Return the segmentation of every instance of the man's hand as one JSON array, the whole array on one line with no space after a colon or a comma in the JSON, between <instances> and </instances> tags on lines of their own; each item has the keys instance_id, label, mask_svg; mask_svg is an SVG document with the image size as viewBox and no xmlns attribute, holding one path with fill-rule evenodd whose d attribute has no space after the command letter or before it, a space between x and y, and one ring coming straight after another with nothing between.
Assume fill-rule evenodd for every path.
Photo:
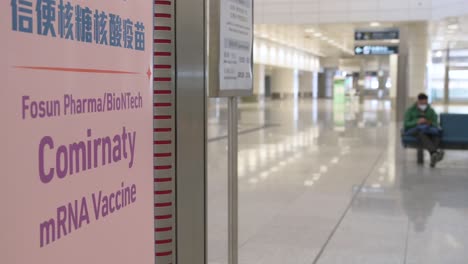
<instances>
[{"instance_id":1,"label":"man's hand","mask_svg":"<svg viewBox=\"0 0 468 264\"><path fill-rule=\"evenodd\" d=\"M418 125L427 124L428 124L428 120L425 118L421 118L419 119L418 120Z\"/></svg>"}]
</instances>

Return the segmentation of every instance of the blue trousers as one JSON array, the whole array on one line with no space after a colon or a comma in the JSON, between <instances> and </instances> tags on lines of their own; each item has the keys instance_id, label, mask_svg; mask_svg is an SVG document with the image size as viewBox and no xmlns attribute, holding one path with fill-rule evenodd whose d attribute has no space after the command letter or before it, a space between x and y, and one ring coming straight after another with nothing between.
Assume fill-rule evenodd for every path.
<instances>
[{"instance_id":1,"label":"blue trousers","mask_svg":"<svg viewBox=\"0 0 468 264\"><path fill-rule=\"evenodd\" d=\"M439 128L433 126L425 125L419 125L406 131L405 134L407 136L417 136L417 134L422 133L432 136L440 136L440 132Z\"/></svg>"},{"instance_id":2,"label":"blue trousers","mask_svg":"<svg viewBox=\"0 0 468 264\"><path fill-rule=\"evenodd\" d=\"M418 125L418 126L407 130L405 133L406 136L412 136L416 137L423 148L427 150L431 153L438 151L440 145L440 141L441 131L436 127L431 126L427 125Z\"/></svg>"}]
</instances>

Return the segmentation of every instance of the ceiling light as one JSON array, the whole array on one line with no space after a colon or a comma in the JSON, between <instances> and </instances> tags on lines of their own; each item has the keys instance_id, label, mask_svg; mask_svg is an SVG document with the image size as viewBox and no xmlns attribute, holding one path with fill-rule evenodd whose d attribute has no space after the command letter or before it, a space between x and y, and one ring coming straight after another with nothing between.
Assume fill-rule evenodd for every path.
<instances>
[{"instance_id":1,"label":"ceiling light","mask_svg":"<svg viewBox=\"0 0 468 264\"><path fill-rule=\"evenodd\" d=\"M316 37L321 37L322 35L322 33L318 32L313 35Z\"/></svg>"},{"instance_id":2,"label":"ceiling light","mask_svg":"<svg viewBox=\"0 0 468 264\"><path fill-rule=\"evenodd\" d=\"M379 27L381 24L378 22L371 22L370 25L372 27Z\"/></svg>"},{"instance_id":3,"label":"ceiling light","mask_svg":"<svg viewBox=\"0 0 468 264\"><path fill-rule=\"evenodd\" d=\"M313 33L316 31L312 28L308 28L310 29L305 29L305 32L308 33Z\"/></svg>"}]
</instances>

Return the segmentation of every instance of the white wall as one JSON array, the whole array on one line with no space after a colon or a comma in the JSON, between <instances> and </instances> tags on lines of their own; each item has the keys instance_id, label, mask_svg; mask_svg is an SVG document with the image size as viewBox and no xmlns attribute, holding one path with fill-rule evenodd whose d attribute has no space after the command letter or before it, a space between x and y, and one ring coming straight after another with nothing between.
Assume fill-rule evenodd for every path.
<instances>
[{"instance_id":1,"label":"white wall","mask_svg":"<svg viewBox=\"0 0 468 264\"><path fill-rule=\"evenodd\" d=\"M298 70L286 68L274 67L271 83L272 94L275 94L283 96L287 96L292 95L297 96L299 88L299 79Z\"/></svg>"},{"instance_id":2,"label":"white wall","mask_svg":"<svg viewBox=\"0 0 468 264\"><path fill-rule=\"evenodd\" d=\"M313 92L313 87L314 79L313 81L314 74L313 72L307 71L303 71L299 73L299 93L303 95L310 96L312 96Z\"/></svg>"},{"instance_id":3,"label":"white wall","mask_svg":"<svg viewBox=\"0 0 468 264\"><path fill-rule=\"evenodd\" d=\"M254 64L253 75L253 80L254 84L253 87L253 91L254 95L264 96L265 92L265 65L261 64Z\"/></svg>"},{"instance_id":4,"label":"white wall","mask_svg":"<svg viewBox=\"0 0 468 264\"><path fill-rule=\"evenodd\" d=\"M350 72L360 72L362 66L365 71L378 71L382 70L387 71L389 70L389 56L354 56L356 57L340 59L339 62L339 69L343 71Z\"/></svg>"},{"instance_id":5,"label":"white wall","mask_svg":"<svg viewBox=\"0 0 468 264\"><path fill-rule=\"evenodd\" d=\"M307 71L315 71L319 70L320 66L319 58L307 52L301 50L277 43L259 38L254 38L254 63L263 64L265 65L282 67Z\"/></svg>"}]
</instances>

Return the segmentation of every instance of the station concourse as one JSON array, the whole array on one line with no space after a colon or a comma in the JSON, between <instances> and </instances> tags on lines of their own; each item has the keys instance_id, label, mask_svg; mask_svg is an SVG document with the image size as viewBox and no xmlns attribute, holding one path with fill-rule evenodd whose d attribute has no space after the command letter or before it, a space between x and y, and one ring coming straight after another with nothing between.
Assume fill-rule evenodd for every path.
<instances>
[{"instance_id":1,"label":"station concourse","mask_svg":"<svg viewBox=\"0 0 468 264\"><path fill-rule=\"evenodd\" d=\"M114 263L166 264L468 264L468 20L468 0L186 0L143 1L13 0L0 3L2 84L0 91L2 190L0 194L0 264Z\"/></svg>"}]
</instances>

